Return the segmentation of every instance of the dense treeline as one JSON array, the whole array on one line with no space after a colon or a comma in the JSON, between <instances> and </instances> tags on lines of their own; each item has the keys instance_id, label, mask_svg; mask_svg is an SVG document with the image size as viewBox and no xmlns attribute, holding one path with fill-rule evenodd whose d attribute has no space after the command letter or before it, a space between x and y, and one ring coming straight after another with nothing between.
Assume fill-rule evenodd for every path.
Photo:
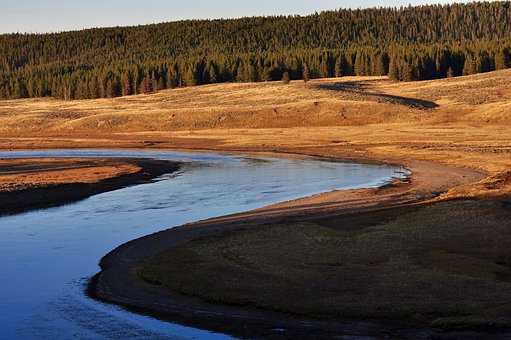
<instances>
[{"instance_id":1,"label":"dense treeline","mask_svg":"<svg viewBox=\"0 0 511 340\"><path fill-rule=\"evenodd\" d=\"M330 11L309 16L261 17L230 20L207 20L185 21L135 27L95 29L54 34L20 34L0 35L0 98L14 98L52 96L66 99L111 97L150 92L166 88L232 81L259 81L355 75L387 75L396 80L422 80L479 73L511 66L511 2L479 2L477 3L412 7Z\"/></svg>"}]
</instances>

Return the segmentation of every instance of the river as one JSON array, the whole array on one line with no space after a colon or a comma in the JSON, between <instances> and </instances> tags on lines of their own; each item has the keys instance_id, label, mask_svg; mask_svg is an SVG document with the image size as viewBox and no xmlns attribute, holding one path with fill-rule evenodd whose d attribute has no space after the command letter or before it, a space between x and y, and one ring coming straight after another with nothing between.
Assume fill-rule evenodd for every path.
<instances>
[{"instance_id":1,"label":"river","mask_svg":"<svg viewBox=\"0 0 511 340\"><path fill-rule=\"evenodd\" d=\"M0 287L0 339L160 339L223 339L229 336L168 323L126 311L118 307L101 303L91 299L83 293L89 278L99 271L98 263L101 257L119 245L139 237L186 223L223 215L241 212L279 202L337 189L365 188L382 185L393 177L404 177L407 171L397 167L281 157L163 151L81 150L55 150L51 151L32 151L0 152L0 158L19 157L140 157L180 161L185 164L178 173L162 176L154 182L105 193L68 205L0 218L0 257L2 265Z\"/></svg>"}]
</instances>

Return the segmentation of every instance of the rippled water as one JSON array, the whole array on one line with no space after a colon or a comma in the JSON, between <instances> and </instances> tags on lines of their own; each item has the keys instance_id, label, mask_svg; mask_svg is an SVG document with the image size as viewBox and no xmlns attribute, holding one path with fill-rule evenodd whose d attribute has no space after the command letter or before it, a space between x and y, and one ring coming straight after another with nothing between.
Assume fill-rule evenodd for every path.
<instances>
[{"instance_id":1,"label":"rippled water","mask_svg":"<svg viewBox=\"0 0 511 340\"><path fill-rule=\"evenodd\" d=\"M98 263L101 257L114 248L133 239L188 222L249 210L277 202L335 189L356 188L381 185L392 177L403 177L403 169L384 166L322 161L307 159L289 159L196 153L131 151L58 150L52 151L0 152L0 158L17 157L94 157L98 156L119 157L143 157L187 162L179 173L163 176L153 183L135 186L94 196L74 204L0 218L0 256L1 262L0 301L0 339L77 339L216 338L228 338L223 335L164 322L91 300L83 292L87 280L99 270Z\"/></svg>"}]
</instances>

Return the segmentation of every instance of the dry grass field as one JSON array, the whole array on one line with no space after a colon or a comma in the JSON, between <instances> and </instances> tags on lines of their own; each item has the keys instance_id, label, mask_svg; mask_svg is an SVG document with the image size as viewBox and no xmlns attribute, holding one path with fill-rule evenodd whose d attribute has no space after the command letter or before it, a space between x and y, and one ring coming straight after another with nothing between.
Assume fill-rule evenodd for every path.
<instances>
[{"instance_id":1,"label":"dry grass field","mask_svg":"<svg viewBox=\"0 0 511 340\"><path fill-rule=\"evenodd\" d=\"M490 124L494 123L503 124L511 123L511 117L507 114L511 97L510 70L442 80L406 83L393 83L384 78L372 77L351 77L315 80L305 84L298 80L288 85L278 82L247 84L221 84L161 91L153 94L99 100L65 101L50 99L13 100L0 102L0 130L4 136L51 135L60 135L68 133L108 133L152 131L173 132L183 130L194 130L224 128L276 128L334 126L355 126L386 123L432 123L463 122Z\"/></svg>"}]
</instances>

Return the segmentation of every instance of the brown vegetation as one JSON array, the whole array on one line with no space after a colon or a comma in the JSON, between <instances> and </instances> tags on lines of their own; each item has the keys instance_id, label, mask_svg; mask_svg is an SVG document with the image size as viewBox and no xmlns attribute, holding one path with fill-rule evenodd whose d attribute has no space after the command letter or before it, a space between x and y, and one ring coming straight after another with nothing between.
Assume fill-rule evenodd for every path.
<instances>
[{"instance_id":1,"label":"brown vegetation","mask_svg":"<svg viewBox=\"0 0 511 340\"><path fill-rule=\"evenodd\" d=\"M319 215L305 222L264 224L207 238L199 238L160 254L143 267L139 274L147 281L187 296L201 297L206 302L259 308L320 319L397 320L403 323L425 325L447 329L459 328L497 330L501 327L511 327L510 309L511 268L508 258L511 241L511 212L508 201L460 201L438 203L430 206L393 209L365 214L325 218Z\"/></svg>"}]
</instances>

